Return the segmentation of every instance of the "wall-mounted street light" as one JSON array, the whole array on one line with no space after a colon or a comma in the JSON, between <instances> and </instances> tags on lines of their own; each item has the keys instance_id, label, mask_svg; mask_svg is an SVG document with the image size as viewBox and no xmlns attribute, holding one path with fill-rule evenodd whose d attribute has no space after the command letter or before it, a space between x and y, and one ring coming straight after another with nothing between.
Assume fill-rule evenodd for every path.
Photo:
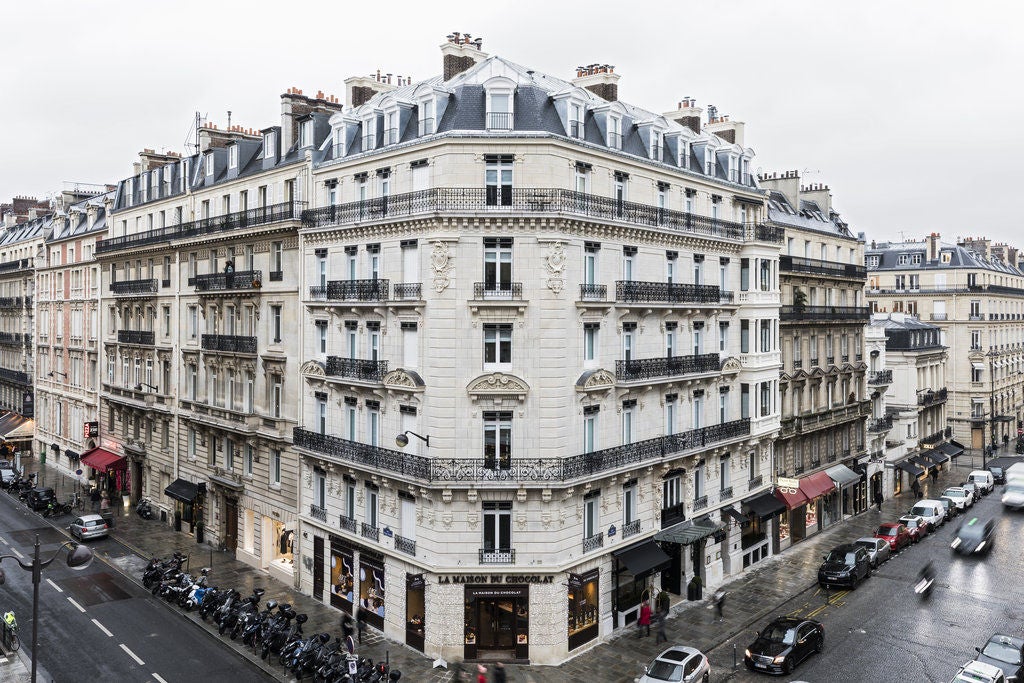
<instances>
[{"instance_id":1,"label":"wall-mounted street light","mask_svg":"<svg viewBox=\"0 0 1024 683\"><path fill-rule=\"evenodd\" d=\"M58 548L49 559L42 560L40 554L40 541L37 533L34 548L34 552L31 562L27 563L15 555L8 555L0 556L0 563L6 559L14 559L22 569L32 572L33 594L33 618L31 652L32 665L31 670L31 682L35 683L37 675L37 653L39 588L42 570L51 564L64 548L68 550L66 561L68 567L75 570L82 570L89 566L94 557L91 548L68 540ZM6 578L4 572L0 568L0 585L4 585Z\"/></svg>"},{"instance_id":2,"label":"wall-mounted street light","mask_svg":"<svg viewBox=\"0 0 1024 683\"><path fill-rule=\"evenodd\" d=\"M66 373L58 371L52 371L48 373L48 377L52 378L55 375L60 375L66 379L69 377Z\"/></svg>"},{"instance_id":3,"label":"wall-mounted street light","mask_svg":"<svg viewBox=\"0 0 1024 683\"><path fill-rule=\"evenodd\" d=\"M399 448L403 448L408 445L409 441L408 435L414 436L425 442L426 446L429 447L429 435L424 437L412 431L406 431L396 436L395 441Z\"/></svg>"},{"instance_id":4,"label":"wall-mounted street light","mask_svg":"<svg viewBox=\"0 0 1024 683\"><path fill-rule=\"evenodd\" d=\"M152 385L145 382L140 383L135 385L135 391L141 392L144 387L151 389L155 392L159 391L158 387Z\"/></svg>"}]
</instances>

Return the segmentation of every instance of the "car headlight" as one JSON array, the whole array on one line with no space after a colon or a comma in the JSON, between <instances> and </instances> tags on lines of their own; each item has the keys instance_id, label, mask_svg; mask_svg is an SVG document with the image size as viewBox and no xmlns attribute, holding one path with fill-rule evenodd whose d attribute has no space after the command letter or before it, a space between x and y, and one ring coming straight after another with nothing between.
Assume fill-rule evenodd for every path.
<instances>
[{"instance_id":1,"label":"car headlight","mask_svg":"<svg viewBox=\"0 0 1024 683\"><path fill-rule=\"evenodd\" d=\"M960 538L956 538L951 544L951 549L956 549L961 543L962 542Z\"/></svg>"},{"instance_id":2,"label":"car headlight","mask_svg":"<svg viewBox=\"0 0 1024 683\"><path fill-rule=\"evenodd\" d=\"M783 655L779 655L781 656L776 656L773 660L774 665L775 664L780 664L784 663L786 657Z\"/></svg>"},{"instance_id":3,"label":"car headlight","mask_svg":"<svg viewBox=\"0 0 1024 683\"><path fill-rule=\"evenodd\" d=\"M752 657L751 653L749 649L746 649L745 652L745 657L749 659L750 658Z\"/></svg>"},{"instance_id":4,"label":"car headlight","mask_svg":"<svg viewBox=\"0 0 1024 683\"><path fill-rule=\"evenodd\" d=\"M975 548L975 552L979 552L985 547L986 543L987 542L983 541Z\"/></svg>"}]
</instances>

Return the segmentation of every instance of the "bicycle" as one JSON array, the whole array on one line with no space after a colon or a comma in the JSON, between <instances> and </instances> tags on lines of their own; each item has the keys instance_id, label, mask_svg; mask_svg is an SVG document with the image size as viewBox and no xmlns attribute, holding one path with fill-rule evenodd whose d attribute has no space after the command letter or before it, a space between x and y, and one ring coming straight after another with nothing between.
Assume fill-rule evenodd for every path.
<instances>
[{"instance_id":1,"label":"bicycle","mask_svg":"<svg viewBox=\"0 0 1024 683\"><path fill-rule=\"evenodd\" d=\"M4 642L11 651L17 651L20 647L20 639L18 635L18 625L13 611L9 611L3 615Z\"/></svg>"},{"instance_id":2,"label":"bicycle","mask_svg":"<svg viewBox=\"0 0 1024 683\"><path fill-rule=\"evenodd\" d=\"M76 508L79 512L84 511L85 507L85 503L83 498L77 491L70 496L69 502L67 506L69 511Z\"/></svg>"}]
</instances>

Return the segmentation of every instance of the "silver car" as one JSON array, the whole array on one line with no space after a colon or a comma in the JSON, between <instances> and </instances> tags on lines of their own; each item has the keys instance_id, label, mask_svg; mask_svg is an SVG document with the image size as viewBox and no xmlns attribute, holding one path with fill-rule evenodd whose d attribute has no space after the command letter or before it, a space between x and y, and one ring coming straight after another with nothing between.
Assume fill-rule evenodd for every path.
<instances>
[{"instance_id":1,"label":"silver car","mask_svg":"<svg viewBox=\"0 0 1024 683\"><path fill-rule=\"evenodd\" d=\"M891 555L891 550L888 542L883 539L872 537L863 537L854 541L855 545L864 547L868 554L871 568L875 569L883 562L887 561Z\"/></svg>"},{"instance_id":2,"label":"silver car","mask_svg":"<svg viewBox=\"0 0 1024 683\"><path fill-rule=\"evenodd\" d=\"M85 540L98 538L102 538L108 536L109 530L106 522L99 514L88 514L75 519L68 528L72 535L80 540Z\"/></svg>"},{"instance_id":3,"label":"silver car","mask_svg":"<svg viewBox=\"0 0 1024 683\"><path fill-rule=\"evenodd\" d=\"M650 665L644 668L644 675L640 677L638 683L691 683L696 682L707 683L710 677L710 665L706 656L695 648L684 646L675 646L667 649L657 656Z\"/></svg>"}]
</instances>

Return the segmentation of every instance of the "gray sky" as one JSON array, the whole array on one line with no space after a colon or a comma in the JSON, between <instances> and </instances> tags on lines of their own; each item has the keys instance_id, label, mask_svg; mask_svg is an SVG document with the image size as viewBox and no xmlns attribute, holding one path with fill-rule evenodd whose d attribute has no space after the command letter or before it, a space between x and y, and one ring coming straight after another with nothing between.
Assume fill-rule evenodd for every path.
<instances>
[{"instance_id":1,"label":"gray sky","mask_svg":"<svg viewBox=\"0 0 1024 683\"><path fill-rule=\"evenodd\" d=\"M1019 34L1023 9L1012 1L857 1L604 2L478 2L246 2L79 2L8 2L0 48L0 202L20 194L43 196L67 182L114 182L129 175L138 151L145 147L181 151L196 110L223 128L230 109L233 122L258 129L280 122L279 94L291 86L344 96L343 79L380 70L422 79L440 73L439 45L452 30L484 38L483 50L553 75L571 79L577 65L598 62L616 65L621 99L658 112L670 111L686 95L746 123L746 143L758 153L754 165L765 171L800 169L806 182L824 182L832 188L836 208L871 241L940 232L946 239L980 233L1024 246L1016 234L1021 222L1013 202L1021 182L1024 46Z\"/></svg>"}]
</instances>

